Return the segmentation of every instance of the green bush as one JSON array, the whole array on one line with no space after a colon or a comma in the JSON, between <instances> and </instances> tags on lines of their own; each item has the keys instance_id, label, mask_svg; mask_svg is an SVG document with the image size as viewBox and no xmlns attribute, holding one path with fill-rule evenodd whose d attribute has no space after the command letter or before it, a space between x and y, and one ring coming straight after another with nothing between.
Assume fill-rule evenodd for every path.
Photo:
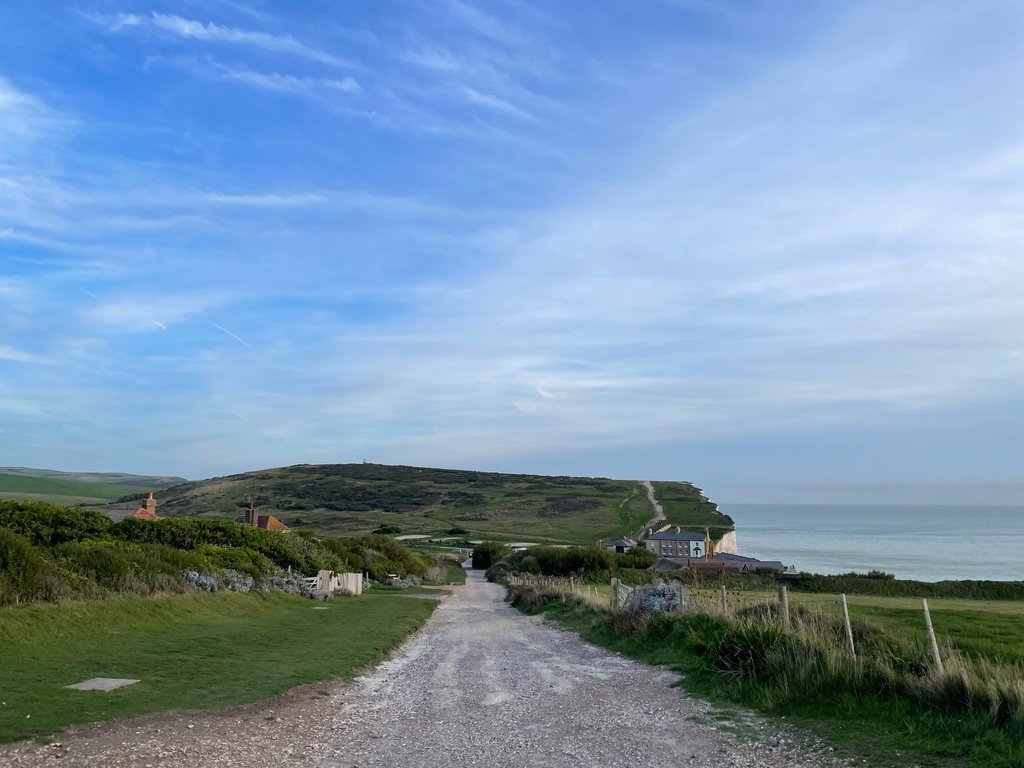
<instances>
[{"instance_id":1,"label":"green bush","mask_svg":"<svg viewBox=\"0 0 1024 768\"><path fill-rule=\"evenodd\" d=\"M193 552L197 555L203 557L212 569L232 569L258 578L275 570L274 564L263 554L250 548L228 547L209 544L198 546Z\"/></svg>"},{"instance_id":2,"label":"green bush","mask_svg":"<svg viewBox=\"0 0 1024 768\"><path fill-rule=\"evenodd\" d=\"M642 546L638 546L625 553L618 553L614 555L615 563L618 568L642 570L650 567L656 562L657 557L654 553Z\"/></svg>"},{"instance_id":3,"label":"green bush","mask_svg":"<svg viewBox=\"0 0 1024 768\"><path fill-rule=\"evenodd\" d=\"M158 592L183 592L184 588L180 577L182 569L161 557L165 552L152 548L148 551L137 545L127 545L121 541L93 541L67 542L55 548L55 555L71 570L103 590L114 593L151 594Z\"/></svg>"},{"instance_id":4,"label":"green bush","mask_svg":"<svg viewBox=\"0 0 1024 768\"><path fill-rule=\"evenodd\" d=\"M343 570L368 573L372 579L383 582L391 572L402 577L413 575L423 577L429 568L435 565L433 559L424 554L415 552L401 542L382 536L372 535L368 536L325 540L322 544L344 564Z\"/></svg>"},{"instance_id":5,"label":"green bush","mask_svg":"<svg viewBox=\"0 0 1024 768\"><path fill-rule=\"evenodd\" d=\"M493 565L507 556L510 551L507 546L498 542L490 541L485 541L475 546L472 555L472 568L479 570L487 570Z\"/></svg>"},{"instance_id":6,"label":"green bush","mask_svg":"<svg viewBox=\"0 0 1024 768\"><path fill-rule=\"evenodd\" d=\"M550 576L567 576L572 575L597 578L605 580L617 563L617 556L607 550L596 547L571 547L567 548L545 547L535 547L525 551L514 553L509 559L509 569Z\"/></svg>"},{"instance_id":7,"label":"green bush","mask_svg":"<svg viewBox=\"0 0 1024 768\"><path fill-rule=\"evenodd\" d=\"M0 501L0 528L6 528L25 537L36 546L51 547L65 542L99 538L108 534L112 526L111 520L99 512L72 507L59 506L40 502Z\"/></svg>"},{"instance_id":8,"label":"green bush","mask_svg":"<svg viewBox=\"0 0 1024 768\"><path fill-rule=\"evenodd\" d=\"M39 601L56 601L73 596L73 589L59 571L58 567L26 538L10 530L0 528L0 606Z\"/></svg>"},{"instance_id":9,"label":"green bush","mask_svg":"<svg viewBox=\"0 0 1024 768\"><path fill-rule=\"evenodd\" d=\"M322 569L339 571L343 570L342 563L334 553L318 542L282 532L268 531L227 521L218 521L179 517L174 517L152 522L129 517L112 527L114 535L126 541L164 544L177 549L192 550L204 545L247 549L260 553L280 568L290 568L311 575Z\"/></svg>"}]
</instances>

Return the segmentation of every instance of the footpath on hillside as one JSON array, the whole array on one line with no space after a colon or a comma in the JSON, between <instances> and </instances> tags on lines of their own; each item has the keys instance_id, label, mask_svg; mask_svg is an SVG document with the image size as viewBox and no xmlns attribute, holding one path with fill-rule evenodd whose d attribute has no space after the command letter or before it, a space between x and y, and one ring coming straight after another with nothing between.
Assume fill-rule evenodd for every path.
<instances>
[{"instance_id":1,"label":"footpath on hillside","mask_svg":"<svg viewBox=\"0 0 1024 768\"><path fill-rule=\"evenodd\" d=\"M657 500L654 487L651 481L645 480L640 483L645 489L650 503L654 511L654 517L644 525L645 529L657 530L660 524L667 520L661 503Z\"/></svg>"},{"instance_id":2,"label":"footpath on hillside","mask_svg":"<svg viewBox=\"0 0 1024 768\"><path fill-rule=\"evenodd\" d=\"M317 685L261 705L209 713L178 713L86 727L51 745L34 745L0 754L0 765L39 766L124 766L268 768L288 764L333 768L480 766L568 768L703 766L822 768L844 765L819 747L756 717L735 715L725 725L708 704L673 687L674 675L590 645L505 605L503 587L487 583L479 572L471 572L466 585L455 589L426 624L397 651L395 657L348 685Z\"/></svg>"}]
</instances>

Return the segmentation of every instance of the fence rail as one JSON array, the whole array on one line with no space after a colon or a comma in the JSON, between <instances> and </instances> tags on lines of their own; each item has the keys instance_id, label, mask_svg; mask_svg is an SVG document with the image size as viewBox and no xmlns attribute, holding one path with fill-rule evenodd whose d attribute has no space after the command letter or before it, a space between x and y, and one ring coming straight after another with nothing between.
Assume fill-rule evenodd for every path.
<instances>
[{"instance_id":1,"label":"fence rail","mask_svg":"<svg viewBox=\"0 0 1024 768\"><path fill-rule=\"evenodd\" d=\"M699 588L693 589L677 584L685 598L686 612L708 614L739 618L750 608L761 608L763 620L778 622L792 627L788 589L784 586L779 588L777 595L744 593L738 590L729 593L724 584L718 589ZM507 578L508 584L553 592L563 597L574 597L600 609L611 610L622 608L635 588L614 577L607 586L583 582L573 577L553 577L519 573L512 573ZM836 595L835 603L842 626L842 644L855 659L856 653L846 594ZM943 668L943 662L931 623L931 619L926 599L922 601L923 616L931 650L934 667L940 672ZM813 612L823 618L828 615L824 610Z\"/></svg>"}]
</instances>

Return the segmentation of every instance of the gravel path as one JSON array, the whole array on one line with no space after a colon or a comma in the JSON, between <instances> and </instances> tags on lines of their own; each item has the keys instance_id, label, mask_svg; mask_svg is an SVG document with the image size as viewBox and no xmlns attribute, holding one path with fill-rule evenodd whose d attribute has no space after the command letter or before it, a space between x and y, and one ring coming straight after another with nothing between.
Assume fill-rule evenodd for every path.
<instances>
[{"instance_id":1,"label":"gravel path","mask_svg":"<svg viewBox=\"0 0 1024 768\"><path fill-rule=\"evenodd\" d=\"M657 528L659 523L666 521L667 519L662 506L655 496L655 490L651 481L642 481L641 484L645 489L650 503L655 513L653 518L645 524L645 528L650 528L653 530Z\"/></svg>"},{"instance_id":2,"label":"gravel path","mask_svg":"<svg viewBox=\"0 0 1024 768\"><path fill-rule=\"evenodd\" d=\"M51 744L24 743L0 748L0 765L39 768L212 768L267 768L290 765L314 768L477 766L516 768L523 766L607 768L680 766L826 768L844 765L820 746L752 716L731 715L725 728L710 706L671 687L674 675L599 649L505 605L502 587L486 583L480 574L471 572L467 584L442 603L423 629L407 641L392 659L350 685L314 684L261 704L213 712L172 713L73 728Z\"/></svg>"},{"instance_id":3,"label":"gravel path","mask_svg":"<svg viewBox=\"0 0 1024 768\"><path fill-rule=\"evenodd\" d=\"M843 765L820 747L746 715L729 730L716 726L710 706L671 687L676 676L584 643L576 636L548 626L505 605L502 587L486 583L478 572L471 572L466 586L438 608L426 627L405 646L400 654L338 697L332 737L315 766L322 768L384 767L433 768L438 765L566 768L636 766L681 766L822 768Z\"/></svg>"}]
</instances>

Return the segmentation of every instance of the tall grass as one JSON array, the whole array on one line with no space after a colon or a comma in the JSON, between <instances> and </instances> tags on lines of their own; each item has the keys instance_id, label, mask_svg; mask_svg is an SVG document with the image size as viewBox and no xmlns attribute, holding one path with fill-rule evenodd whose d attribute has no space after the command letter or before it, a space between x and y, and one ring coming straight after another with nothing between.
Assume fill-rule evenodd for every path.
<instances>
[{"instance_id":1,"label":"tall grass","mask_svg":"<svg viewBox=\"0 0 1024 768\"><path fill-rule=\"evenodd\" d=\"M597 609L557 589L528 586L510 586L507 599L525 612L547 612L595 641L652 662L675 664L690 673L690 683L703 692L756 707L764 711L832 723L826 731L843 739L854 731L885 742L911 748L943 765L1024 766L1024 669L1016 663L965 656L953 648L943 647L944 671L937 671L923 642L912 642L871 621L855 620L852 625L857 652L856 658L845 647L840 619L795 607L788 627L779 622L771 605L752 606L730 616L712 609L637 617L618 610Z\"/></svg>"}]
</instances>

